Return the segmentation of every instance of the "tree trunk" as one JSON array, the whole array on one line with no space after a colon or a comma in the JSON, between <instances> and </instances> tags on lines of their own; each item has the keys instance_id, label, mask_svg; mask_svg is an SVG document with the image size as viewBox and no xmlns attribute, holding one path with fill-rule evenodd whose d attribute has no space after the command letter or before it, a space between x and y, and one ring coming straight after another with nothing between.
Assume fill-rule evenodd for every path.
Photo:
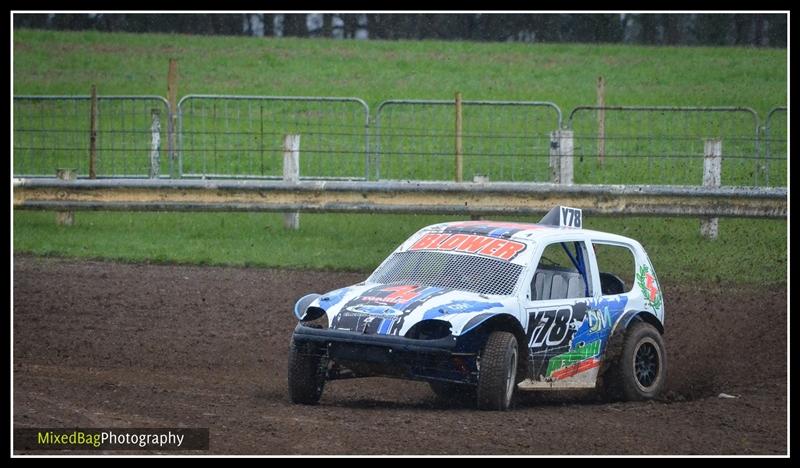
<instances>
[{"instance_id":1,"label":"tree trunk","mask_svg":"<svg viewBox=\"0 0 800 468\"><path fill-rule=\"evenodd\" d=\"M333 16L335 15L329 14L323 14L323 18L322 37L328 38L332 38L332 30Z\"/></svg>"}]
</instances>

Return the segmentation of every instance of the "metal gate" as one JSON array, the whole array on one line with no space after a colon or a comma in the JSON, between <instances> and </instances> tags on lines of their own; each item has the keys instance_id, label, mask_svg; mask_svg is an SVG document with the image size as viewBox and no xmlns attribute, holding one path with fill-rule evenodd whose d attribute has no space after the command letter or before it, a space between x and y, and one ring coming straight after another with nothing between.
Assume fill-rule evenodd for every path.
<instances>
[{"instance_id":1,"label":"metal gate","mask_svg":"<svg viewBox=\"0 0 800 468\"><path fill-rule=\"evenodd\" d=\"M169 113L168 102L161 96L97 96L96 109L92 118L92 96L15 96L13 102L13 172L15 176L30 177L53 177L59 168L76 169L79 177L86 177L89 173L91 143L93 130L95 138L96 174L103 177L148 177L153 152L166 154L166 145L154 147L155 140L162 140L158 134L154 135L154 122L160 120L166 123ZM160 156L161 174L168 174L168 158ZM162 131L166 134L165 124Z\"/></svg>"},{"instance_id":2,"label":"metal gate","mask_svg":"<svg viewBox=\"0 0 800 468\"><path fill-rule=\"evenodd\" d=\"M486 176L492 181L549 181L549 163L550 133L561 128L561 111L554 103L531 101L476 101L464 100L461 138L464 180L472 180L477 176ZM456 106L453 100L388 100L380 103L375 115L374 179L413 180L453 180L456 139Z\"/></svg>"},{"instance_id":3,"label":"metal gate","mask_svg":"<svg viewBox=\"0 0 800 468\"><path fill-rule=\"evenodd\" d=\"M578 106L569 114L568 127L574 131L575 183L608 184L696 185L703 183L704 149L707 141L720 139L722 160L722 185L764 185L765 181L760 161L759 118L755 111L746 107L726 107Z\"/></svg>"},{"instance_id":4,"label":"metal gate","mask_svg":"<svg viewBox=\"0 0 800 468\"><path fill-rule=\"evenodd\" d=\"M788 111L787 107L777 107L770 110L765 120L764 131L764 161L765 185L775 184L781 186L787 186L788 159Z\"/></svg>"},{"instance_id":5,"label":"metal gate","mask_svg":"<svg viewBox=\"0 0 800 468\"><path fill-rule=\"evenodd\" d=\"M227 96L223 95L187 95L178 103L178 157L181 177L200 178L244 178L277 179L282 177L283 138L289 134L300 135L300 178L305 179L330 179L362 180L367 177L369 169L367 163L369 140L369 108L360 98L345 97Z\"/></svg>"}]
</instances>

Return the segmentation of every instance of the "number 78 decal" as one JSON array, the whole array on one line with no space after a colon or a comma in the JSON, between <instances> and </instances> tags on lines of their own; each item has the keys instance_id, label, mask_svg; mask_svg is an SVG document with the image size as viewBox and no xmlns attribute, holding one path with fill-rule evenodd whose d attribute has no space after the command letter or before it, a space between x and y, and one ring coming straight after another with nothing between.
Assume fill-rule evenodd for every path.
<instances>
[{"instance_id":1,"label":"number 78 decal","mask_svg":"<svg viewBox=\"0 0 800 468\"><path fill-rule=\"evenodd\" d=\"M531 312L529 318L528 334L529 340L529 347L533 349L558 346L569 342L571 335L569 326L573 316L573 312L571 308L565 307L563 308Z\"/></svg>"},{"instance_id":2,"label":"number 78 decal","mask_svg":"<svg viewBox=\"0 0 800 468\"><path fill-rule=\"evenodd\" d=\"M562 226L581 228L582 226L582 210L574 208L564 207L560 207L560 221L559 225Z\"/></svg>"}]
</instances>

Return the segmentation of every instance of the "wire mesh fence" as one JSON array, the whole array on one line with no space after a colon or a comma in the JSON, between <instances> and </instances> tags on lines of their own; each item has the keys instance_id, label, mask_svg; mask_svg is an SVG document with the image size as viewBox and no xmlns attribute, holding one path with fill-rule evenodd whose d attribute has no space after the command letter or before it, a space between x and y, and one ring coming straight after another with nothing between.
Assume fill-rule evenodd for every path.
<instances>
[{"instance_id":1,"label":"wire mesh fence","mask_svg":"<svg viewBox=\"0 0 800 468\"><path fill-rule=\"evenodd\" d=\"M719 140L721 144L721 185L736 186L785 185L786 181L776 174L767 183L759 133L759 117L752 109L740 107L610 107L580 106L571 111L567 125L574 131L575 183L618 184L702 185L704 170L704 154L707 142ZM773 161L773 165L780 165L780 161Z\"/></svg>"},{"instance_id":2,"label":"wire mesh fence","mask_svg":"<svg viewBox=\"0 0 800 468\"><path fill-rule=\"evenodd\" d=\"M37 177L53 177L59 168L76 169L79 176L84 177L89 174L92 135L94 126L96 164L94 169L98 177L147 177L151 170L151 159L155 156L162 174L168 173L167 148L154 138L153 125L163 119L165 129L169 112L167 100L157 96L98 96L93 120L91 96L15 96L13 102L13 171L16 176Z\"/></svg>"},{"instance_id":3,"label":"wire mesh fence","mask_svg":"<svg viewBox=\"0 0 800 468\"><path fill-rule=\"evenodd\" d=\"M369 109L365 102L356 98L189 95L183 98L178 105L178 151L182 177L248 177L269 179L282 177L283 146L285 135L300 135L300 177L326 179L364 179L367 175Z\"/></svg>"},{"instance_id":4,"label":"wire mesh fence","mask_svg":"<svg viewBox=\"0 0 800 468\"><path fill-rule=\"evenodd\" d=\"M462 104L461 152L463 161L463 180L471 181L476 176L486 176L492 181L549 181L549 169L550 133L561 127L561 111L555 104L546 102L502 101L474 101L464 100ZM375 117L374 157L375 179L453 180L455 175L457 145L456 130L456 107L453 100L387 100L378 105Z\"/></svg>"},{"instance_id":5,"label":"wire mesh fence","mask_svg":"<svg viewBox=\"0 0 800 468\"><path fill-rule=\"evenodd\" d=\"M454 180L457 153L461 154L465 182L484 175L491 181L553 182L553 160L554 148L553 132L562 128L561 109L551 102L499 101L462 101L460 133L456 131L457 107L453 100L387 100L379 104L371 122L368 104L357 98L189 95L178 103L175 160L169 158L169 103L160 96L97 96L94 114L91 96L16 96L13 107L13 169L15 176L52 177L59 168L77 169L78 177L88 176L93 129L95 137L96 171L97 177L168 177L173 163L179 177L282 179L285 135L300 135L299 156L301 179ZM783 186L787 185L788 108L774 107L762 122L752 109L740 107L610 107L580 106L572 110L564 128L571 130L572 163L566 183L612 184L703 185L705 156L709 142L719 142L721 161L721 186Z\"/></svg>"}]
</instances>

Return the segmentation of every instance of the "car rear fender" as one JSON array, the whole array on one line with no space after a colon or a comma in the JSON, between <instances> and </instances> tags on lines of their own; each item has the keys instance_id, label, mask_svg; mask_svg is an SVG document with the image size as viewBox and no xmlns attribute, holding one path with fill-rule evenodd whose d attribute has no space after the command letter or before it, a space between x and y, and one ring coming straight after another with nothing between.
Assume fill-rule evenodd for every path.
<instances>
[{"instance_id":1,"label":"car rear fender","mask_svg":"<svg viewBox=\"0 0 800 468\"><path fill-rule=\"evenodd\" d=\"M613 336L619 331L624 332L632 322L638 320L652 325L663 335L665 330L663 325L659 319L652 312L644 310L631 310L623 314L614 326L610 335Z\"/></svg>"}]
</instances>

